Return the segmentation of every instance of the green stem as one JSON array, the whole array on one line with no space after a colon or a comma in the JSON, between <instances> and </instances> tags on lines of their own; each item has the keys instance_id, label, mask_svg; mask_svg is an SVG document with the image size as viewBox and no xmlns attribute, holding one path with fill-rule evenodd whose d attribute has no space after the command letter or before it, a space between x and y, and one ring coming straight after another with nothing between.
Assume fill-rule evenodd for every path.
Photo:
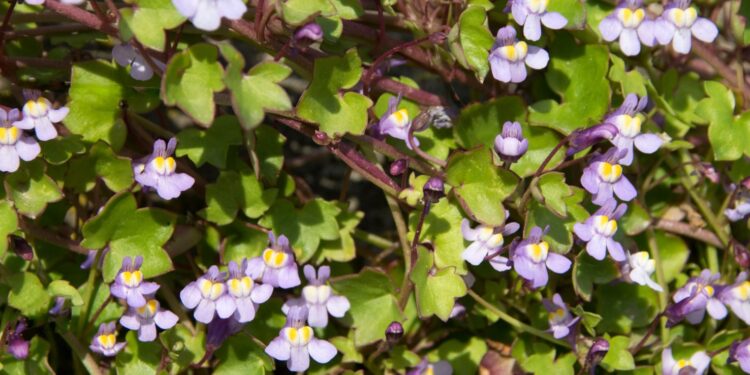
<instances>
[{"instance_id":1,"label":"green stem","mask_svg":"<svg viewBox=\"0 0 750 375\"><path fill-rule=\"evenodd\" d=\"M89 351L87 351L77 338L73 335L71 331L66 331L61 333L62 338L63 338L78 356L81 360L82 364L91 375L100 375L102 374L95 360Z\"/></svg>"},{"instance_id":2,"label":"green stem","mask_svg":"<svg viewBox=\"0 0 750 375\"><path fill-rule=\"evenodd\" d=\"M102 250L98 250L94 260L91 265L89 272L88 278L86 283L87 287L84 298L83 304L81 307L78 319L77 332L83 333L91 311L92 304L98 285L95 285L96 278L98 273L98 268L99 260L102 255Z\"/></svg>"},{"instance_id":3,"label":"green stem","mask_svg":"<svg viewBox=\"0 0 750 375\"><path fill-rule=\"evenodd\" d=\"M497 308L484 299L473 291L469 289L468 294L477 302L495 314L499 316L499 318L520 332L527 333L536 336L549 342L555 344L567 347L571 347L567 342L555 339L548 333L542 330L533 327L520 321Z\"/></svg>"},{"instance_id":4,"label":"green stem","mask_svg":"<svg viewBox=\"0 0 750 375\"><path fill-rule=\"evenodd\" d=\"M398 246L398 244L391 241L386 238L378 236L378 235L371 233L358 229L354 229L352 235L354 238L379 248L385 250L391 249Z\"/></svg>"},{"instance_id":5,"label":"green stem","mask_svg":"<svg viewBox=\"0 0 750 375\"><path fill-rule=\"evenodd\" d=\"M659 294L659 311L664 311L669 301L669 292L668 285L665 278L663 265L658 244L656 240L653 228L649 228L647 231L647 236L648 244L651 250L655 263L657 283L664 289ZM669 330L666 326L666 322L663 321L660 328L662 344L666 346L669 336Z\"/></svg>"},{"instance_id":6,"label":"green stem","mask_svg":"<svg viewBox=\"0 0 750 375\"><path fill-rule=\"evenodd\" d=\"M681 167L682 175L680 178L681 183L688 193L694 203L712 230L718 237L725 249L728 247L729 241L729 237L722 227L721 221L713 212L705 201L695 190L688 174Z\"/></svg>"}]
</instances>

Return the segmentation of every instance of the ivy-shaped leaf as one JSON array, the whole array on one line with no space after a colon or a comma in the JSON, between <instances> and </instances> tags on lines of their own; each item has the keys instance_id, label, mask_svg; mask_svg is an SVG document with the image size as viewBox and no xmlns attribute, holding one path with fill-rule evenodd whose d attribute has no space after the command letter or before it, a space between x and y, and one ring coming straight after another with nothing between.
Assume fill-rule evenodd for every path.
<instances>
[{"instance_id":1,"label":"ivy-shaped leaf","mask_svg":"<svg viewBox=\"0 0 750 375\"><path fill-rule=\"evenodd\" d=\"M628 348L630 344L630 338L623 336L616 336L609 339L609 350L602 360L601 365L605 370L610 371L616 370L619 371L626 371L634 369L635 367L634 359Z\"/></svg>"},{"instance_id":2,"label":"ivy-shaped leaf","mask_svg":"<svg viewBox=\"0 0 750 375\"><path fill-rule=\"evenodd\" d=\"M241 53L234 48L229 42L219 43L222 55L229 63L224 77L224 81L231 94L232 108L238 116L243 127L247 129L252 129L258 126L263 119L265 110L288 111L293 107L286 91L278 83L288 77L291 73L291 69L285 65L274 62L264 62L254 66L246 76L243 72L245 61Z\"/></svg>"},{"instance_id":3,"label":"ivy-shaped leaf","mask_svg":"<svg viewBox=\"0 0 750 375\"><path fill-rule=\"evenodd\" d=\"M165 47L166 34L166 30L175 28L184 22L185 18L176 9L170 0L132 0L133 8L124 8L120 9L121 18L119 24L120 30L124 40L127 41L134 35L139 42L145 46L157 51L163 51Z\"/></svg>"},{"instance_id":4,"label":"ivy-shaped leaf","mask_svg":"<svg viewBox=\"0 0 750 375\"><path fill-rule=\"evenodd\" d=\"M80 294L76 288L71 285L68 281L64 280L55 280L50 283L47 288L47 291L50 297L64 297L71 300L71 304L74 306L79 306L83 304L83 300Z\"/></svg>"},{"instance_id":5,"label":"ivy-shaped leaf","mask_svg":"<svg viewBox=\"0 0 750 375\"><path fill-rule=\"evenodd\" d=\"M460 207L454 200L444 199L432 206L424 221L420 241L428 241L434 245L434 264L437 268L441 269L449 267L454 267L456 274L465 275L468 271L466 264L461 255L465 248L463 236L461 232L461 222L463 218ZM417 209L410 217L410 238L413 238L413 232L416 227L421 212Z\"/></svg>"},{"instance_id":6,"label":"ivy-shaped leaf","mask_svg":"<svg viewBox=\"0 0 750 375\"><path fill-rule=\"evenodd\" d=\"M494 42L494 38L487 25L487 11L483 6L477 5L471 5L461 13L458 23L451 32L452 35L458 34L458 45L452 44L454 50L454 54L463 65L468 67L474 71L478 80L483 83L489 69L489 64L488 60L489 52Z\"/></svg>"},{"instance_id":7,"label":"ivy-shaped leaf","mask_svg":"<svg viewBox=\"0 0 750 375\"><path fill-rule=\"evenodd\" d=\"M63 198L63 194L55 181L45 174L45 168L44 164L39 158L31 162L22 164L20 169L6 178L6 185L9 189L9 195L12 200L17 211L22 214L31 218L35 218L43 212L48 203L55 202Z\"/></svg>"},{"instance_id":8,"label":"ivy-shaped leaf","mask_svg":"<svg viewBox=\"0 0 750 375\"><path fill-rule=\"evenodd\" d=\"M113 152L109 145L100 141L93 145L88 153L70 162L69 170L65 179L66 186L72 188L81 193L90 191L95 185L96 178L101 178L107 187L114 192L120 192L130 187L133 182L133 173L130 159L118 156Z\"/></svg>"},{"instance_id":9,"label":"ivy-shaped leaf","mask_svg":"<svg viewBox=\"0 0 750 375\"><path fill-rule=\"evenodd\" d=\"M125 337L127 344L124 350L119 353L116 358L116 366L119 373L130 374L152 374L157 373L157 369L161 363L162 347L159 343L154 341L150 342L144 342L137 339L138 334L137 331L129 331Z\"/></svg>"},{"instance_id":10,"label":"ivy-shaped leaf","mask_svg":"<svg viewBox=\"0 0 750 375\"><path fill-rule=\"evenodd\" d=\"M7 297L8 305L20 311L25 316L32 318L39 317L46 314L50 299L50 297L47 293L44 286L39 279L34 273L26 272L22 272L11 276L8 280L8 284L11 289Z\"/></svg>"},{"instance_id":11,"label":"ivy-shaped leaf","mask_svg":"<svg viewBox=\"0 0 750 375\"><path fill-rule=\"evenodd\" d=\"M262 375L268 373L273 373L274 360L268 356L258 344L247 337L238 334L229 338L216 353L216 356L219 360L219 364L212 373L215 374L224 375L243 374L255 374Z\"/></svg>"},{"instance_id":12,"label":"ivy-shaped leaf","mask_svg":"<svg viewBox=\"0 0 750 375\"><path fill-rule=\"evenodd\" d=\"M315 258L315 263L320 264L325 261L346 262L353 260L356 256L356 246L353 238L352 233L364 216L364 213L360 211L350 212L345 209L345 207L340 207L341 211L336 219L340 227L340 238L335 240L321 241L320 250Z\"/></svg>"},{"instance_id":13,"label":"ivy-shaped leaf","mask_svg":"<svg viewBox=\"0 0 750 375\"><path fill-rule=\"evenodd\" d=\"M617 266L612 260L608 258L602 261L597 261L585 252L582 252L575 257L572 274L573 274L573 287L577 294L586 301L591 301L594 284L602 284L607 283L619 277L619 272Z\"/></svg>"},{"instance_id":14,"label":"ivy-shaped leaf","mask_svg":"<svg viewBox=\"0 0 750 375\"><path fill-rule=\"evenodd\" d=\"M72 135L70 136L60 137L44 142L40 142L43 158L49 163L53 165L62 165L76 155L84 153L86 149L81 137L77 135Z\"/></svg>"},{"instance_id":15,"label":"ivy-shaped leaf","mask_svg":"<svg viewBox=\"0 0 750 375\"><path fill-rule=\"evenodd\" d=\"M0 200L0 257L2 257L7 249L8 243L7 236L12 233L18 228L18 222L16 213L11 204L6 200Z\"/></svg>"},{"instance_id":16,"label":"ivy-shaped leaf","mask_svg":"<svg viewBox=\"0 0 750 375\"><path fill-rule=\"evenodd\" d=\"M219 168L224 168L226 164L228 150L231 145L242 145L242 133L236 117L227 115L216 118L212 126L205 130L201 130L194 128L189 128L182 131L177 135L178 141L178 147L175 154L180 157L187 156L199 167L207 162Z\"/></svg>"},{"instance_id":17,"label":"ivy-shaped leaf","mask_svg":"<svg viewBox=\"0 0 750 375\"><path fill-rule=\"evenodd\" d=\"M241 171L223 171L218 178L217 182L206 186L206 198L207 206L203 214L206 219L220 225L230 224L234 219L238 210L242 210L249 218L258 218L271 206L277 195L277 189L271 189L265 190L248 167Z\"/></svg>"},{"instance_id":18,"label":"ivy-shaped leaf","mask_svg":"<svg viewBox=\"0 0 750 375\"><path fill-rule=\"evenodd\" d=\"M223 90L225 86L223 79L224 71L218 60L218 52L215 46L204 43L199 43L173 56L167 67L161 83L162 87L161 93L163 101L168 105L176 105L201 125L209 126L214 119L215 113L214 93Z\"/></svg>"},{"instance_id":19,"label":"ivy-shaped leaf","mask_svg":"<svg viewBox=\"0 0 750 375\"><path fill-rule=\"evenodd\" d=\"M567 217L567 206L564 198L572 196L574 192L565 182L564 174L560 172L554 172L550 173L546 173L540 177L537 185L539 194L536 194L536 198L546 206L551 211L561 217Z\"/></svg>"},{"instance_id":20,"label":"ivy-shaped leaf","mask_svg":"<svg viewBox=\"0 0 750 375\"><path fill-rule=\"evenodd\" d=\"M420 316L423 319L436 314L442 321L447 321L454 306L456 298L464 296L467 290L466 285L462 278L458 275L452 267L440 269L434 268L434 261L432 252L421 246L418 251L418 259L413 268L410 278L414 284L416 301Z\"/></svg>"},{"instance_id":21,"label":"ivy-shaped leaf","mask_svg":"<svg viewBox=\"0 0 750 375\"><path fill-rule=\"evenodd\" d=\"M127 256L134 257L141 255L144 259L142 270L144 277L148 278L160 275L173 269L170 257L162 247L172 235L175 218L167 212L157 208L137 208L135 197L129 193L122 193L112 197L98 215L85 223L82 229L84 237L81 246L92 249L101 249L108 245L110 251L105 255L103 273L105 281L109 282L114 279L122 264L122 260Z\"/></svg>"},{"instance_id":22,"label":"ivy-shaped leaf","mask_svg":"<svg viewBox=\"0 0 750 375\"><path fill-rule=\"evenodd\" d=\"M298 115L304 119L318 124L321 130L332 136L342 135L346 133L357 134L363 134L367 124L367 110L374 103L367 97L354 92L346 92L341 95L342 90L350 89L359 82L362 72L361 61L355 49L351 49L342 57L335 56L317 59L315 63L312 82L300 99L297 108Z\"/></svg>"},{"instance_id":23,"label":"ivy-shaped leaf","mask_svg":"<svg viewBox=\"0 0 750 375\"><path fill-rule=\"evenodd\" d=\"M719 82L707 81L703 84L708 98L702 100L697 107L697 113L709 122L708 136L716 160L736 160L745 155L750 155L750 143L745 141L750 138L750 111L744 112L738 116L734 116L735 104L734 93Z\"/></svg>"}]
</instances>

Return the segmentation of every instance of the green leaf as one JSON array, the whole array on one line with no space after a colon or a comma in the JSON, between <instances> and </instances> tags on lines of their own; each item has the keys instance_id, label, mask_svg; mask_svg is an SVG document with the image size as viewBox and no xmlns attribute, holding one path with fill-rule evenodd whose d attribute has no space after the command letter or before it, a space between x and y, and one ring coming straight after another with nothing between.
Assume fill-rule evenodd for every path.
<instances>
[{"instance_id":1,"label":"green leaf","mask_svg":"<svg viewBox=\"0 0 750 375\"><path fill-rule=\"evenodd\" d=\"M556 349L545 343L531 339L528 335L523 335L513 343L512 353L513 357L517 360L522 369L536 375L561 374L570 375L574 375L574 366L576 359L572 352L556 358Z\"/></svg>"},{"instance_id":2,"label":"green leaf","mask_svg":"<svg viewBox=\"0 0 750 375\"><path fill-rule=\"evenodd\" d=\"M359 347L381 340L385 338L385 330L392 321L403 321L405 317L399 308L390 279L382 271L371 268L365 268L359 274L344 276L331 285L339 294L347 297L351 305L349 312L353 320L354 338L355 345Z\"/></svg>"},{"instance_id":3,"label":"green leaf","mask_svg":"<svg viewBox=\"0 0 750 375\"><path fill-rule=\"evenodd\" d=\"M536 102L531 106L529 120L532 125L546 126L566 134L576 129L597 123L606 112L610 102L610 88L608 82L603 79L608 70L609 55L605 46L586 44L579 44L567 33L557 33L556 37L550 46L549 53L551 57L550 62L546 75L547 82L551 89L561 97L562 101L559 103L552 99L547 99Z\"/></svg>"},{"instance_id":4,"label":"green leaf","mask_svg":"<svg viewBox=\"0 0 750 375\"><path fill-rule=\"evenodd\" d=\"M163 345L170 350L170 357L173 367L173 374L185 370L202 359L205 354L205 332L201 329L197 329L194 335L184 324L179 324L174 327L165 331L160 334L159 338Z\"/></svg>"},{"instance_id":5,"label":"green leaf","mask_svg":"<svg viewBox=\"0 0 750 375\"><path fill-rule=\"evenodd\" d=\"M239 118L243 128L250 129L257 127L263 119L265 110L288 111L293 107L286 92L278 83L288 77L291 73L291 69L283 64L272 62L263 62L252 68L247 75L243 74L245 60L241 53L228 42L218 44L222 55L229 63L224 77L224 81L231 94L232 108Z\"/></svg>"},{"instance_id":6,"label":"green leaf","mask_svg":"<svg viewBox=\"0 0 750 375\"><path fill-rule=\"evenodd\" d=\"M146 278L157 276L172 270L172 263L170 257L162 247L172 235L175 218L169 213L160 209L152 208L145 208L137 209L136 201L133 195L129 193L122 193L112 197L98 215L85 223L82 229L84 239L80 245L92 249L100 249L108 245L110 250L105 257L103 271L105 281L109 282L114 279L121 266L123 258L127 256L134 257L139 255L143 256L144 260L142 271Z\"/></svg>"},{"instance_id":7,"label":"green leaf","mask_svg":"<svg viewBox=\"0 0 750 375\"><path fill-rule=\"evenodd\" d=\"M569 215L564 218L562 218L541 204L535 201L531 202L526 218L525 231L527 235L534 226L542 228L549 226L549 230L544 239L549 243L551 249L559 253L565 254L570 250L573 244L573 236L572 238L573 226L578 222L583 222L588 216L588 212L579 204L583 195L580 188L568 187L573 191L573 195L565 198L565 205Z\"/></svg>"},{"instance_id":8,"label":"green leaf","mask_svg":"<svg viewBox=\"0 0 750 375\"><path fill-rule=\"evenodd\" d=\"M430 362L437 362L441 360L449 361L456 374L476 374L483 356L487 353L488 349L487 345L484 340L478 337L471 337L468 341L464 341L456 339L449 339L428 354L428 358Z\"/></svg>"},{"instance_id":9,"label":"green leaf","mask_svg":"<svg viewBox=\"0 0 750 375\"><path fill-rule=\"evenodd\" d=\"M162 80L162 100L168 105L176 105L200 124L206 126L210 125L215 115L214 93L223 90L225 86L223 79L224 71L218 60L218 52L215 46L204 43L199 43L173 56L169 62Z\"/></svg>"},{"instance_id":10,"label":"green leaf","mask_svg":"<svg viewBox=\"0 0 750 375\"><path fill-rule=\"evenodd\" d=\"M277 180L281 172L284 160L284 146L286 137L267 125L261 125L254 130L255 134L255 150L260 160L260 170L264 179L273 185L277 185Z\"/></svg>"},{"instance_id":11,"label":"green leaf","mask_svg":"<svg viewBox=\"0 0 750 375\"><path fill-rule=\"evenodd\" d=\"M456 273L463 275L468 272L466 264L461 255L466 246L465 246L461 229L461 223L463 216L459 207L453 200L443 199L436 204L433 205L424 220L421 236L421 241L429 241L434 247L434 258L435 266L441 269L450 267L454 268ZM416 227L420 215L420 211L414 211L410 217L409 223L411 230L409 237L413 238L413 232Z\"/></svg>"},{"instance_id":12,"label":"green leaf","mask_svg":"<svg viewBox=\"0 0 750 375\"><path fill-rule=\"evenodd\" d=\"M605 370L610 371L616 370L623 371L635 369L634 358L628 349L630 341L629 337L621 336L615 336L608 340L610 345L609 350L602 360L601 365Z\"/></svg>"},{"instance_id":13,"label":"green leaf","mask_svg":"<svg viewBox=\"0 0 750 375\"><path fill-rule=\"evenodd\" d=\"M260 220L260 224L271 229L276 233L286 235L295 251L298 263L305 263L315 255L321 240L334 240L340 238L339 227L336 218L341 209L334 203L318 198L306 203L302 209L295 209L291 202L285 199L278 199L264 217Z\"/></svg>"},{"instance_id":14,"label":"green leaf","mask_svg":"<svg viewBox=\"0 0 750 375\"><path fill-rule=\"evenodd\" d=\"M45 168L44 164L39 158L31 162L22 164L20 170L6 177L6 183L9 190L9 196L13 201L16 209L19 213L34 219L44 211L48 203L55 202L62 199L63 195L60 189L55 182L45 174Z\"/></svg>"},{"instance_id":15,"label":"green leaf","mask_svg":"<svg viewBox=\"0 0 750 375\"><path fill-rule=\"evenodd\" d=\"M15 231L18 226L18 222L15 210L7 200L0 200L0 257L1 259L7 249L8 241L7 236Z\"/></svg>"},{"instance_id":16,"label":"green leaf","mask_svg":"<svg viewBox=\"0 0 750 375\"><path fill-rule=\"evenodd\" d=\"M178 143L178 147L175 152L178 157L187 156L199 167L207 162L217 167L222 168L226 167L226 162L228 150L232 145L242 145L242 133L236 117L227 115L216 118L212 126L206 130L199 130L195 128L189 128L182 131L177 135Z\"/></svg>"},{"instance_id":17,"label":"green leaf","mask_svg":"<svg viewBox=\"0 0 750 375\"><path fill-rule=\"evenodd\" d=\"M443 321L447 321L454 306L456 298L458 298L465 295L467 290L463 279L456 273L454 268L447 268L439 269L434 268L434 261L432 252L421 246L418 251L418 259L413 268L410 278L414 284L416 301L421 319L436 315Z\"/></svg>"},{"instance_id":18,"label":"green leaf","mask_svg":"<svg viewBox=\"0 0 750 375\"><path fill-rule=\"evenodd\" d=\"M453 127L455 136L461 146L467 149L469 149L479 145L483 145L488 148L492 148L494 144L494 139L501 132L503 123L507 121L516 121L525 122L527 114L525 101L517 96L504 96L487 102L472 104L464 108L461 112ZM528 146L533 147L534 143L530 141Z\"/></svg>"},{"instance_id":19,"label":"green leaf","mask_svg":"<svg viewBox=\"0 0 750 375\"><path fill-rule=\"evenodd\" d=\"M620 91L623 96L633 93L638 95L640 97L647 95L646 82L649 79L643 75L639 70L635 69L626 72L625 64L624 60L611 53L610 58L612 65L608 77L613 82L620 84Z\"/></svg>"},{"instance_id":20,"label":"green leaf","mask_svg":"<svg viewBox=\"0 0 750 375\"><path fill-rule=\"evenodd\" d=\"M573 286L577 294L586 301L591 301L594 284L605 284L619 277L619 271L615 263L608 258L601 261L596 260L583 251L575 257L573 268Z\"/></svg>"},{"instance_id":21,"label":"green leaf","mask_svg":"<svg viewBox=\"0 0 750 375\"><path fill-rule=\"evenodd\" d=\"M317 15L326 16L331 16L335 14L335 9L329 0L287 0L282 5L282 15L285 22L291 25L301 25L312 18Z\"/></svg>"},{"instance_id":22,"label":"green leaf","mask_svg":"<svg viewBox=\"0 0 750 375\"><path fill-rule=\"evenodd\" d=\"M109 303L108 299L110 296L110 288L108 284L96 280L94 285L93 298L89 304L90 308L85 313L84 321L89 322L92 327L97 327L102 323L119 319L125 311L125 307L118 303ZM83 305L71 307L71 313L72 317L76 318L80 317L82 313ZM90 284L84 283L78 290L79 294L83 296L88 296ZM93 321L94 313L100 309L102 309L98 317ZM103 306L106 301L107 305Z\"/></svg>"},{"instance_id":23,"label":"green leaf","mask_svg":"<svg viewBox=\"0 0 750 375\"><path fill-rule=\"evenodd\" d=\"M682 238L659 231L654 233L661 260L661 266L663 270L665 282L668 283L672 281L680 274L687 263L690 253L688 246ZM652 255L655 249L651 249Z\"/></svg>"},{"instance_id":24,"label":"green leaf","mask_svg":"<svg viewBox=\"0 0 750 375\"><path fill-rule=\"evenodd\" d=\"M568 21L564 29L582 29L585 27L586 19L586 11L584 5L585 1L579 0L557 0L549 3L547 10L549 12L557 12L562 14Z\"/></svg>"},{"instance_id":25,"label":"green leaf","mask_svg":"<svg viewBox=\"0 0 750 375\"><path fill-rule=\"evenodd\" d=\"M185 19L175 8L170 0L132 0L133 8L124 8L120 9L120 18L119 27L126 42L130 39L130 35L134 35L139 42L145 46L157 51L164 51L166 36L166 30L175 28L183 23Z\"/></svg>"},{"instance_id":26,"label":"green leaf","mask_svg":"<svg viewBox=\"0 0 750 375\"><path fill-rule=\"evenodd\" d=\"M646 230L651 224L651 219L647 211L643 208L641 204L637 202L630 202L627 213L620 219L621 226L625 234L629 236L634 236Z\"/></svg>"},{"instance_id":27,"label":"green leaf","mask_svg":"<svg viewBox=\"0 0 750 375\"><path fill-rule=\"evenodd\" d=\"M261 347L248 337L242 334L238 334L228 339L215 354L216 358L219 359L219 364L212 373L222 375L247 374L261 374L272 373L274 363L272 359L265 353Z\"/></svg>"},{"instance_id":28,"label":"green leaf","mask_svg":"<svg viewBox=\"0 0 750 375\"><path fill-rule=\"evenodd\" d=\"M207 220L222 225L230 224L234 219L238 210L242 210L249 218L257 218L267 211L277 196L277 189L264 190L252 171L247 168L241 171L222 171L217 182L206 186L206 200L207 206L203 214Z\"/></svg>"},{"instance_id":29,"label":"green leaf","mask_svg":"<svg viewBox=\"0 0 750 375\"><path fill-rule=\"evenodd\" d=\"M420 356L410 350L403 345L397 345L388 351L389 358L384 360L383 364L386 369L397 370L403 370L414 367L419 364L421 360Z\"/></svg>"},{"instance_id":30,"label":"green leaf","mask_svg":"<svg viewBox=\"0 0 750 375\"><path fill-rule=\"evenodd\" d=\"M365 214L360 211L351 212L347 211L345 207L341 206L341 211L336 219L340 227L339 231L340 237L339 239L327 241L321 241L320 246L320 250L316 258L315 263L320 264L325 261L346 262L353 260L356 256L356 246L352 234L356 227L361 221Z\"/></svg>"},{"instance_id":31,"label":"green leaf","mask_svg":"<svg viewBox=\"0 0 750 375\"><path fill-rule=\"evenodd\" d=\"M458 26L459 39L462 52L467 64L475 73L479 81L483 82L486 75L489 70L489 65L488 60L489 52L494 42L494 38L487 25L487 15L484 7L476 5L471 5L460 16Z\"/></svg>"},{"instance_id":32,"label":"green leaf","mask_svg":"<svg viewBox=\"0 0 750 375\"><path fill-rule=\"evenodd\" d=\"M46 314L50 299L44 286L35 274L28 272L22 272L11 276L8 280L8 284L11 289L8 295L7 301L9 306L19 310L25 316L32 318L40 317Z\"/></svg>"},{"instance_id":33,"label":"green leaf","mask_svg":"<svg viewBox=\"0 0 750 375\"><path fill-rule=\"evenodd\" d=\"M543 161L558 144L562 137L555 131L544 127L524 126L522 128L524 135L527 139L529 144L527 151L517 162L512 164L511 170L522 177L532 176L536 171ZM555 167L564 160L564 152L560 151L553 156L546 168L550 169Z\"/></svg>"},{"instance_id":34,"label":"green leaf","mask_svg":"<svg viewBox=\"0 0 750 375\"><path fill-rule=\"evenodd\" d=\"M454 187L453 191L464 209L474 220L490 226L501 226L505 220L505 211L501 202L516 190L518 182L518 177L508 170L494 166L492 159L492 152L485 148L480 148L470 151L455 153L449 160L446 172L446 182Z\"/></svg>"},{"instance_id":35,"label":"green leaf","mask_svg":"<svg viewBox=\"0 0 750 375\"><path fill-rule=\"evenodd\" d=\"M65 179L66 187L69 187L81 193L90 191L94 188L97 177L101 178L107 187L114 192L119 192L129 188L133 182L133 173L130 159L117 156L106 142L99 141L91 147L88 153L71 161L68 173Z\"/></svg>"},{"instance_id":36,"label":"green leaf","mask_svg":"<svg viewBox=\"0 0 750 375\"><path fill-rule=\"evenodd\" d=\"M642 287L637 284L620 283L600 285L594 293L597 307L597 313L601 315L603 319L599 325L600 329L605 332L623 334L629 334L633 328L639 328L648 326L658 313L658 294L650 288Z\"/></svg>"},{"instance_id":37,"label":"green leaf","mask_svg":"<svg viewBox=\"0 0 750 375\"><path fill-rule=\"evenodd\" d=\"M341 363L363 363L363 355L357 349L354 343L353 339L346 337L341 336L337 336L330 339L329 340L343 356Z\"/></svg>"},{"instance_id":38,"label":"green leaf","mask_svg":"<svg viewBox=\"0 0 750 375\"><path fill-rule=\"evenodd\" d=\"M55 374L54 369L48 364L48 356L50 348L50 344L38 336L34 336L30 341L29 346L29 356L24 360L18 360L7 354L0 365L0 372L4 375L28 375Z\"/></svg>"},{"instance_id":39,"label":"green leaf","mask_svg":"<svg viewBox=\"0 0 750 375\"><path fill-rule=\"evenodd\" d=\"M161 345L155 341L151 342L144 342L137 340L137 331L128 331L126 338L127 345L124 350L117 355L116 360L117 374L131 374L135 375L142 374L156 374L160 364L163 349Z\"/></svg>"},{"instance_id":40,"label":"green leaf","mask_svg":"<svg viewBox=\"0 0 750 375\"><path fill-rule=\"evenodd\" d=\"M136 112L143 112L151 110L159 104L158 93L158 88L146 83L134 80L123 70L109 62L96 60L78 63L73 66L69 94L70 98L68 105L70 112L64 121L66 127L73 133L82 136L84 141L93 142L102 140L110 144L115 150L119 150L124 143L126 136L126 127L122 117L121 104L123 100L128 103L128 108Z\"/></svg>"},{"instance_id":41,"label":"green leaf","mask_svg":"<svg viewBox=\"0 0 750 375\"><path fill-rule=\"evenodd\" d=\"M575 315L581 318L581 321L586 330L593 336L596 336L596 332L595 327L601 322L602 318L600 315L591 312L585 311L581 305L577 305L571 308L571 310Z\"/></svg>"},{"instance_id":42,"label":"green leaf","mask_svg":"<svg viewBox=\"0 0 750 375\"><path fill-rule=\"evenodd\" d=\"M537 185L541 193L540 198L542 203L551 211L561 217L567 217L567 206L564 198L572 196L573 190L565 182L565 175L560 172L553 172L551 173L546 173L539 178Z\"/></svg>"},{"instance_id":43,"label":"green leaf","mask_svg":"<svg viewBox=\"0 0 750 375\"><path fill-rule=\"evenodd\" d=\"M347 133L356 134L363 134L367 124L367 109L372 106L372 102L368 97L352 92L346 92L342 95L340 91L351 88L359 81L362 74L361 61L355 49L351 49L342 57L335 56L317 59L315 63L312 82L300 99L297 108L298 115L304 119L319 124L321 130L329 135L336 136Z\"/></svg>"},{"instance_id":44,"label":"green leaf","mask_svg":"<svg viewBox=\"0 0 750 375\"><path fill-rule=\"evenodd\" d=\"M750 144L744 141L750 138L750 111L745 112L738 116L734 116L735 104L734 93L719 82L708 81L703 84L708 97L700 102L696 110L699 115L709 122L708 136L716 160L736 160L744 155L750 155Z\"/></svg>"},{"instance_id":45,"label":"green leaf","mask_svg":"<svg viewBox=\"0 0 750 375\"><path fill-rule=\"evenodd\" d=\"M237 224L230 226L231 230L227 236L227 243L225 247L224 258L227 262L233 260L239 263L244 258L250 258L261 255L263 250L267 247L268 241L268 237L266 233L255 229L251 229L241 224Z\"/></svg>"},{"instance_id":46,"label":"green leaf","mask_svg":"<svg viewBox=\"0 0 750 375\"><path fill-rule=\"evenodd\" d=\"M706 97L704 90L704 80L694 72L680 75L675 69L670 69L663 74L657 84L658 92L649 92L649 94L664 99L655 102L659 107L664 110L666 123L665 129L668 134L674 138L682 138L691 128L692 124L705 124L707 121L697 113L697 109L701 100Z\"/></svg>"},{"instance_id":47,"label":"green leaf","mask_svg":"<svg viewBox=\"0 0 750 375\"><path fill-rule=\"evenodd\" d=\"M56 280L51 282L48 286L47 291L50 297L64 297L71 300L71 304L74 306L79 306L83 304L83 300L80 294L77 289L70 285L68 281L64 280Z\"/></svg>"},{"instance_id":48,"label":"green leaf","mask_svg":"<svg viewBox=\"0 0 750 375\"><path fill-rule=\"evenodd\" d=\"M53 165L59 165L64 163L70 159L75 155L81 154L85 152L86 148L82 141L80 136L76 135L70 135L72 136L60 137L44 142L41 142L40 144L44 158L47 162Z\"/></svg>"}]
</instances>

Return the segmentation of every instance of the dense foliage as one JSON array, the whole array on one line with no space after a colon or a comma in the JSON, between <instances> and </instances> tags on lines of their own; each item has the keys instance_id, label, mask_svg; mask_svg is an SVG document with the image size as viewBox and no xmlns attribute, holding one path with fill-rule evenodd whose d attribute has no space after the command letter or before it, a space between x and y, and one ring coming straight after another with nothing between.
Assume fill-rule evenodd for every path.
<instances>
[{"instance_id":1,"label":"dense foliage","mask_svg":"<svg viewBox=\"0 0 750 375\"><path fill-rule=\"evenodd\" d=\"M10 0L0 3L0 265L0 373L255 374L275 372L457 374L567 374L625 372L643 374L750 373L750 284L747 280L750 202L750 85L747 77L748 1L534 0L253 0Z\"/></svg>"}]
</instances>

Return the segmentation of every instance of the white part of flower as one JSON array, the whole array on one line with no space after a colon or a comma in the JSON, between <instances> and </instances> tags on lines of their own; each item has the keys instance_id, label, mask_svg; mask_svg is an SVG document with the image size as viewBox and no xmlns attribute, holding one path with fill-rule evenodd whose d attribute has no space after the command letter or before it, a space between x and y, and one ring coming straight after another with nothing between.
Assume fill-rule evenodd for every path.
<instances>
[{"instance_id":1,"label":"white part of flower","mask_svg":"<svg viewBox=\"0 0 750 375\"><path fill-rule=\"evenodd\" d=\"M629 276L632 281L640 285L644 285L649 287L656 291L660 292L663 291L662 287L657 283L651 279L651 275L655 272L655 261L649 258L649 254L645 250L634 254L630 254L628 257L628 261L631 269Z\"/></svg>"}]
</instances>

